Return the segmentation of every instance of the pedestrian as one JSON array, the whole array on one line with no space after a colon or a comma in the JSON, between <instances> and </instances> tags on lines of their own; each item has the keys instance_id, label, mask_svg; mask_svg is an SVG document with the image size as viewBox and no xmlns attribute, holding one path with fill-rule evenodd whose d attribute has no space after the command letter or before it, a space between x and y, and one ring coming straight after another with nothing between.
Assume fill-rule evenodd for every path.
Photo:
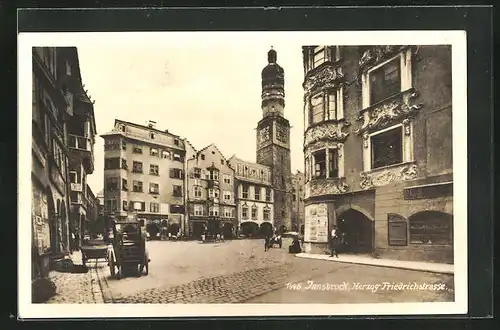
<instances>
[{"instance_id":1,"label":"pedestrian","mask_svg":"<svg viewBox=\"0 0 500 330\"><path fill-rule=\"evenodd\" d=\"M268 234L266 234L265 239L265 252L267 252L269 250L271 243L270 244L271 238L272 237Z\"/></svg>"},{"instance_id":2,"label":"pedestrian","mask_svg":"<svg viewBox=\"0 0 500 330\"><path fill-rule=\"evenodd\" d=\"M334 225L331 232L330 244L331 252L330 257L332 257L335 255L338 259L338 251L339 239L339 235L338 230L336 225Z\"/></svg>"}]
</instances>

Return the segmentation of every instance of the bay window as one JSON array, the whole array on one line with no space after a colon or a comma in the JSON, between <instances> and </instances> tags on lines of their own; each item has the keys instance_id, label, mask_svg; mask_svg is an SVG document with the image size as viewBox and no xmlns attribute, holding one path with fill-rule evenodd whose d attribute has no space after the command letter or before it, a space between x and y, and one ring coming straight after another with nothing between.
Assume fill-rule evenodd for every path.
<instances>
[{"instance_id":1,"label":"bay window","mask_svg":"<svg viewBox=\"0 0 500 330\"><path fill-rule=\"evenodd\" d=\"M317 178L326 178L326 155L324 150L317 152L314 155L314 176Z\"/></svg>"},{"instance_id":2,"label":"bay window","mask_svg":"<svg viewBox=\"0 0 500 330\"><path fill-rule=\"evenodd\" d=\"M329 162L328 166L329 172L329 177L332 178L338 178L339 176L338 151L337 149L329 149L328 152L328 158Z\"/></svg>"}]
</instances>

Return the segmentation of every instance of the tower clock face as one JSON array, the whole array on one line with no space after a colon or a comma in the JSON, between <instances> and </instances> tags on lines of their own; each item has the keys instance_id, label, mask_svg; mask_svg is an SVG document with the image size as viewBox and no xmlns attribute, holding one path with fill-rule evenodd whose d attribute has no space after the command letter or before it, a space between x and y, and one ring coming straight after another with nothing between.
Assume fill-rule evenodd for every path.
<instances>
[{"instance_id":1,"label":"tower clock face","mask_svg":"<svg viewBox=\"0 0 500 330\"><path fill-rule=\"evenodd\" d=\"M262 128L259 132L259 137L260 143L264 143L268 141L270 138L270 133L269 126Z\"/></svg>"},{"instance_id":2,"label":"tower clock face","mask_svg":"<svg viewBox=\"0 0 500 330\"><path fill-rule=\"evenodd\" d=\"M277 125L276 128L276 139L281 142L283 143L287 143L287 131L285 127L280 125Z\"/></svg>"}]
</instances>

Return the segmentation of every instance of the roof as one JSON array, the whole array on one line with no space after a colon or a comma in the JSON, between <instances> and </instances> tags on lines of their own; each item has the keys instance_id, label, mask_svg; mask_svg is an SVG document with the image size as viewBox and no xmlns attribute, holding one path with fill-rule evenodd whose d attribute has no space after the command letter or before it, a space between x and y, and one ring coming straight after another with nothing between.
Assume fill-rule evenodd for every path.
<instances>
[{"instance_id":1,"label":"roof","mask_svg":"<svg viewBox=\"0 0 500 330\"><path fill-rule=\"evenodd\" d=\"M142 128L159 133L164 134L166 134L175 137L180 138L180 136L172 133L167 130L164 130L164 131L151 127L145 125L141 125L136 123L126 121L118 119L115 119L115 125L120 123L123 124L134 126L138 128Z\"/></svg>"},{"instance_id":2,"label":"roof","mask_svg":"<svg viewBox=\"0 0 500 330\"><path fill-rule=\"evenodd\" d=\"M269 166L253 162L243 160L239 158L235 155L233 155L228 161L247 165L258 168L270 170L270 168Z\"/></svg>"},{"instance_id":3,"label":"roof","mask_svg":"<svg viewBox=\"0 0 500 330\"><path fill-rule=\"evenodd\" d=\"M210 147L214 147L220 154L225 161L227 161L227 160L224 155L217 146L213 143L212 143L208 145L197 152L198 155L202 153L202 152L206 150Z\"/></svg>"}]
</instances>

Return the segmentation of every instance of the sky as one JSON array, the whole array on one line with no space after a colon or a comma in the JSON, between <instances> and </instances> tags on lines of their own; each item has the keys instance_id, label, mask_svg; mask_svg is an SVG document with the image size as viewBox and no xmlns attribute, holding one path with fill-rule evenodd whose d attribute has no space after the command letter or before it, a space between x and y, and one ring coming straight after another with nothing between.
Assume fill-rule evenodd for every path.
<instances>
[{"instance_id":1,"label":"sky","mask_svg":"<svg viewBox=\"0 0 500 330\"><path fill-rule=\"evenodd\" d=\"M303 171L303 94L302 83L304 78L301 47L297 45L263 42L246 42L242 41L238 43L230 43L221 41L183 44L179 43L158 46L153 43L139 47L115 43L77 46L83 85L93 101L98 135L108 132L113 128L114 120L118 119L145 125L148 120L156 121L158 129L169 131L188 139L198 150L212 143L216 144L227 159L236 153L239 158L250 161L256 161L256 138L255 129L262 116L261 103L261 71L267 64L267 53L271 46L278 52L277 61L285 70L285 116L291 123L291 154L292 172ZM99 135L95 145L95 172L88 177L89 185L96 194L103 189L104 141Z\"/></svg>"}]
</instances>

